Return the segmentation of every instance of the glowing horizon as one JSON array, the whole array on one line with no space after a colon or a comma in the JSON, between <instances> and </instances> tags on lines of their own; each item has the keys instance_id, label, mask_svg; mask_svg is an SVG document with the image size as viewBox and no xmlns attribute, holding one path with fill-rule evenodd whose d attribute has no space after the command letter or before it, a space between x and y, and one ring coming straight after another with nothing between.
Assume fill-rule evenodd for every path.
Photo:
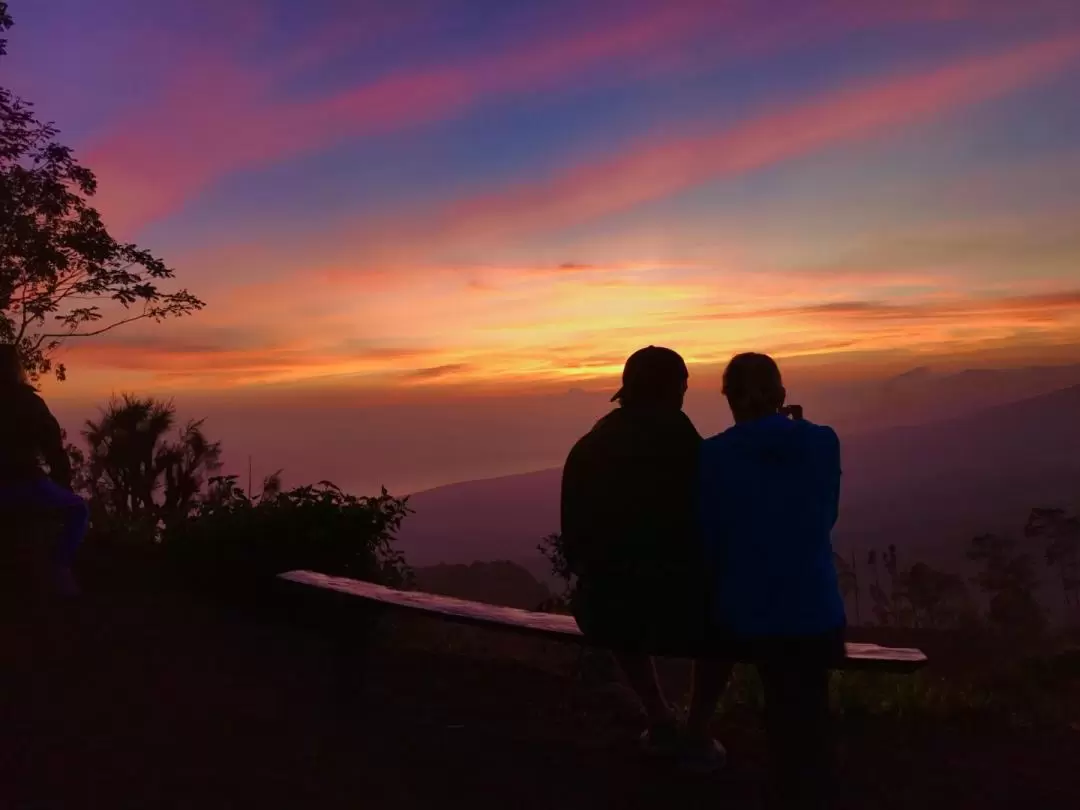
<instances>
[{"instance_id":1,"label":"glowing horizon","mask_svg":"<svg viewBox=\"0 0 1080 810\"><path fill-rule=\"evenodd\" d=\"M751 347L806 366L857 361L860 370L1006 358L1014 365L1080 359L1080 109L1073 98L1080 79L1080 7L1052 0L1025 2L787 2L770 14L750 2L507 3L491 8L465 3L315 2L303 13L285 3L155 4L108 0L91 10L72 4L17 9L4 82L35 103L100 180L97 204L117 235L156 250L209 306L190 320L129 328L64 349L72 380L48 390L65 397L95 399L116 390L236 392L258 386L349 386L379 392L467 389L477 393L607 384L630 351L645 343L668 344L703 369Z\"/></svg>"}]
</instances>

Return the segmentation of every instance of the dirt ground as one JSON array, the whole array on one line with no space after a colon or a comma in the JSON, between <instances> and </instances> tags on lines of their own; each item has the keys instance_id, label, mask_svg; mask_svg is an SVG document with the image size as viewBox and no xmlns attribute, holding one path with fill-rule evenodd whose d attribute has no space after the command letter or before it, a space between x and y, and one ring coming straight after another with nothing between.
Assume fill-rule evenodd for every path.
<instances>
[{"instance_id":1,"label":"dirt ground","mask_svg":"<svg viewBox=\"0 0 1080 810\"><path fill-rule=\"evenodd\" d=\"M79 604L60 606L6 598L0 618L0 805L3 810L166 808L554 808L763 807L765 787L764 742L753 717L717 718L716 733L728 745L731 761L725 773L709 777L693 776L638 759L630 742L638 729L638 716L618 690L506 660L439 653L379 643L368 660L342 661L340 641L292 623L262 618L143 581L112 577L88 582L89 592ZM842 744L843 806L855 808L1077 808L1080 801L1075 769L1080 760L1080 733L1000 731L957 727L879 726L844 730Z\"/></svg>"}]
</instances>

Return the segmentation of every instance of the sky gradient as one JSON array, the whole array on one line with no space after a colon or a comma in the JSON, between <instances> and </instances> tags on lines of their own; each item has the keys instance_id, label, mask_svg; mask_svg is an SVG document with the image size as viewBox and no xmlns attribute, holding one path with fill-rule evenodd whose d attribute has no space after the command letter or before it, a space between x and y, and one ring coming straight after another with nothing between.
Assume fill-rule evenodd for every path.
<instances>
[{"instance_id":1,"label":"sky gradient","mask_svg":"<svg viewBox=\"0 0 1080 810\"><path fill-rule=\"evenodd\" d=\"M678 348L694 369L713 370L737 350L760 349L818 373L886 374L917 365L1037 364L1080 360L1080 5L1070 0L996 0L763 2L429 0L272 2L17 1L3 82L36 103L99 178L97 204L116 234L158 252L209 306L195 317L163 325L138 325L65 349L70 381L46 387L53 397L90 403L116 391L227 396L253 390L270 397L345 388L377 399L502 396L517 391L610 388L627 353L650 341Z\"/></svg>"}]
</instances>

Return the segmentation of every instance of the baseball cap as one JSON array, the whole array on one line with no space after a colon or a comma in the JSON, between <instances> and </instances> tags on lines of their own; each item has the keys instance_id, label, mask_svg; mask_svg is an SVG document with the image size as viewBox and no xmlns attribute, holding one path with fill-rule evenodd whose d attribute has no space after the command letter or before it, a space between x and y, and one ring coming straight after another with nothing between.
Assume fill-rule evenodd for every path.
<instances>
[{"instance_id":1,"label":"baseball cap","mask_svg":"<svg viewBox=\"0 0 1080 810\"><path fill-rule=\"evenodd\" d=\"M650 345L635 352L626 360L622 376L622 385L610 401L622 400L631 392L641 395L647 395L684 383L689 376L687 367L682 357L676 352L668 348Z\"/></svg>"}]
</instances>

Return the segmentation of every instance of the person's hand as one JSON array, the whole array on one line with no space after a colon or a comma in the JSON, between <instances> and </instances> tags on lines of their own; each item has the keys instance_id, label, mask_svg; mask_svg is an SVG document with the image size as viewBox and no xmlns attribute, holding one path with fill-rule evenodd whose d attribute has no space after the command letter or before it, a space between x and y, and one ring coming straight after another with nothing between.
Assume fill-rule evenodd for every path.
<instances>
[{"instance_id":1,"label":"person's hand","mask_svg":"<svg viewBox=\"0 0 1080 810\"><path fill-rule=\"evenodd\" d=\"M803 419L803 409L801 405L791 405L780 408L780 414L798 421Z\"/></svg>"}]
</instances>

